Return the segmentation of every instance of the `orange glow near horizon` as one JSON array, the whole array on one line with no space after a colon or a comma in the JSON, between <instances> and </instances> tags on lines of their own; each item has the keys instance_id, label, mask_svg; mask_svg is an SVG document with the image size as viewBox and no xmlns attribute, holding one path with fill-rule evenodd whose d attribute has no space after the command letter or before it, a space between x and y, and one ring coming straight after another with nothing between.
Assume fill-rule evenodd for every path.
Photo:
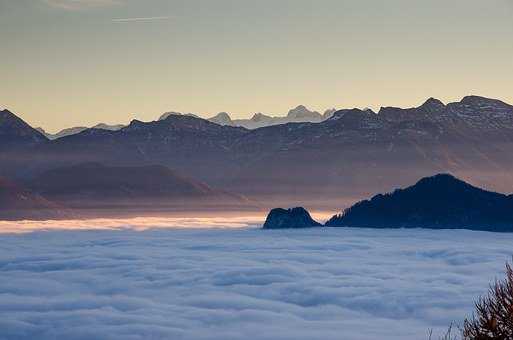
<instances>
[{"instance_id":1,"label":"orange glow near horizon","mask_svg":"<svg viewBox=\"0 0 513 340\"><path fill-rule=\"evenodd\" d=\"M40 231L75 230L129 230L142 231L152 229L160 229L177 228L181 229L238 228L254 228L262 226L265 219L265 214L257 215L251 215L233 216L233 214L229 216L191 217L146 217L124 218L105 218L74 220L58 220L36 221L27 220L23 221L0 221L0 233L24 233ZM313 212L311 216L323 222L333 215L332 213L322 212Z\"/></svg>"}]
</instances>

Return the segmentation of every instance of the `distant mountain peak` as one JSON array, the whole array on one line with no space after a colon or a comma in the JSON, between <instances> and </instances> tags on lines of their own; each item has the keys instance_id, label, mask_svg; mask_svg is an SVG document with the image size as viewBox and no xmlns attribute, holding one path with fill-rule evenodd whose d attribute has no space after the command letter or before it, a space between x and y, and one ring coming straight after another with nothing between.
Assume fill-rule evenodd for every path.
<instances>
[{"instance_id":1,"label":"distant mountain peak","mask_svg":"<svg viewBox=\"0 0 513 340\"><path fill-rule=\"evenodd\" d=\"M15 115L12 112L7 109L2 109L4 110L0 110L0 116L4 116Z\"/></svg>"},{"instance_id":2,"label":"distant mountain peak","mask_svg":"<svg viewBox=\"0 0 513 340\"><path fill-rule=\"evenodd\" d=\"M231 119L231 118L227 112L219 112L215 117L226 119Z\"/></svg>"},{"instance_id":3,"label":"distant mountain peak","mask_svg":"<svg viewBox=\"0 0 513 340\"><path fill-rule=\"evenodd\" d=\"M12 112L7 109L3 109L5 110L0 111L0 123L8 121L24 122L21 119Z\"/></svg>"},{"instance_id":4,"label":"distant mountain peak","mask_svg":"<svg viewBox=\"0 0 513 340\"><path fill-rule=\"evenodd\" d=\"M487 101L493 100L491 101L496 101L495 99L491 99L481 96L473 95L470 95L463 97L460 102L463 103L471 104L472 103L477 103Z\"/></svg>"},{"instance_id":5,"label":"distant mountain peak","mask_svg":"<svg viewBox=\"0 0 513 340\"><path fill-rule=\"evenodd\" d=\"M351 119L356 119L365 115L368 115L370 112L366 110L361 110L357 108L352 108L354 109L344 109L334 112L330 120Z\"/></svg>"},{"instance_id":6,"label":"distant mountain peak","mask_svg":"<svg viewBox=\"0 0 513 340\"><path fill-rule=\"evenodd\" d=\"M321 118L322 116L321 114L315 111L310 111L306 106L302 105L298 105L298 106L290 110L289 111L287 115L288 118L296 119L303 118Z\"/></svg>"},{"instance_id":7,"label":"distant mountain peak","mask_svg":"<svg viewBox=\"0 0 513 340\"><path fill-rule=\"evenodd\" d=\"M0 142L1 146L6 146L11 143L16 143L35 144L48 140L44 134L32 127L12 112L6 109L0 111Z\"/></svg>"},{"instance_id":8,"label":"distant mountain peak","mask_svg":"<svg viewBox=\"0 0 513 340\"><path fill-rule=\"evenodd\" d=\"M132 130L144 127L145 125L145 123L139 120L135 119L134 119L130 121L129 125L124 128L123 130ZM163 120L165 121L169 120L169 119L171 116Z\"/></svg>"},{"instance_id":9,"label":"distant mountain peak","mask_svg":"<svg viewBox=\"0 0 513 340\"><path fill-rule=\"evenodd\" d=\"M197 118L199 118L198 115L191 113L185 113L185 114L180 112L170 111L171 112L167 112L161 115L158 120L164 120L171 116L189 116Z\"/></svg>"},{"instance_id":10,"label":"distant mountain peak","mask_svg":"<svg viewBox=\"0 0 513 340\"><path fill-rule=\"evenodd\" d=\"M179 112L178 112L170 111L172 112L167 112L161 115L158 120L165 120L172 116L182 116L183 114Z\"/></svg>"},{"instance_id":11,"label":"distant mountain peak","mask_svg":"<svg viewBox=\"0 0 513 340\"><path fill-rule=\"evenodd\" d=\"M462 184L470 186L470 185L463 181L448 173L441 173L429 177L425 177L419 180L414 186L414 187L427 186L450 185L460 185Z\"/></svg>"},{"instance_id":12,"label":"distant mountain peak","mask_svg":"<svg viewBox=\"0 0 513 340\"><path fill-rule=\"evenodd\" d=\"M251 119L251 121L256 122L260 122L264 120L268 120L273 118L269 116L262 113L255 113Z\"/></svg>"},{"instance_id":13,"label":"distant mountain peak","mask_svg":"<svg viewBox=\"0 0 513 340\"><path fill-rule=\"evenodd\" d=\"M481 106L485 105L490 106L511 106L502 101L497 99L493 99L485 97L474 95L468 95L470 96L466 96L459 102L462 104L472 106Z\"/></svg>"},{"instance_id":14,"label":"distant mountain peak","mask_svg":"<svg viewBox=\"0 0 513 340\"><path fill-rule=\"evenodd\" d=\"M205 120L194 115L184 114L171 114L164 119L159 119L159 121L180 121L191 118L200 119ZM139 121L137 120L132 120L135 121Z\"/></svg>"},{"instance_id":15,"label":"distant mountain peak","mask_svg":"<svg viewBox=\"0 0 513 340\"><path fill-rule=\"evenodd\" d=\"M337 109L333 108L329 109L328 109L324 112L323 117L324 120L331 118L336 111L337 113Z\"/></svg>"},{"instance_id":16,"label":"distant mountain peak","mask_svg":"<svg viewBox=\"0 0 513 340\"><path fill-rule=\"evenodd\" d=\"M218 114L213 117L209 118L208 120L217 124L224 125L231 125L234 123L233 122L230 116L227 112L219 112Z\"/></svg>"},{"instance_id":17,"label":"distant mountain peak","mask_svg":"<svg viewBox=\"0 0 513 340\"><path fill-rule=\"evenodd\" d=\"M445 110L446 106L443 102L435 98L432 97L428 99L419 107L426 110L429 112L435 112Z\"/></svg>"}]
</instances>

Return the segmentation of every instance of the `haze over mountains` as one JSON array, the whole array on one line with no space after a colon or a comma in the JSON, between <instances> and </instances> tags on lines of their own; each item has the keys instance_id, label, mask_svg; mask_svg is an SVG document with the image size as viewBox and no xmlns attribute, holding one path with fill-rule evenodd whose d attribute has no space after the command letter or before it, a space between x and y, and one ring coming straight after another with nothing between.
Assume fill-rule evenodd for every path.
<instances>
[{"instance_id":1,"label":"haze over mountains","mask_svg":"<svg viewBox=\"0 0 513 340\"><path fill-rule=\"evenodd\" d=\"M207 184L179 174L164 166L157 165L151 166L108 166L98 163L83 163L76 165L52 169L44 172L27 182L26 185L34 192L54 202L74 208L89 206L99 207L103 205L115 206L120 205L138 205L139 209L153 205L193 205L230 204L240 205L247 202L243 197L213 188Z\"/></svg>"},{"instance_id":2,"label":"haze over mountains","mask_svg":"<svg viewBox=\"0 0 513 340\"><path fill-rule=\"evenodd\" d=\"M188 210L236 210L255 209L256 205L240 195L210 187L206 183L178 174L165 166L107 166L97 163L83 163L72 166L61 167L45 171L35 177L16 183L0 177L0 220L35 219L58 219L71 217L127 215L139 215L151 212L163 213Z\"/></svg>"},{"instance_id":3,"label":"haze over mountains","mask_svg":"<svg viewBox=\"0 0 513 340\"><path fill-rule=\"evenodd\" d=\"M171 114L161 120L150 122L134 121L117 131L90 128L77 134L51 141L40 133L22 123L11 113L4 110L0 131L9 131L0 138L17 147L0 152L3 167L0 174L12 178L33 178L50 169L87 162L96 162L111 166L135 166L162 165L212 186L260 200L271 206L284 202L323 208L339 208L349 200L362 198L375 192L387 191L436 173L449 172L475 184L499 191L509 191L513 184L513 107L499 100L470 96L446 105L432 98L418 107L405 109L392 107L381 108L377 114L370 110L350 109L338 110L327 119L316 122L286 123L252 129L228 125L223 125L189 115ZM288 114L293 118L314 117L301 108ZM226 115L219 115L218 122L227 121Z\"/></svg>"},{"instance_id":4,"label":"haze over mountains","mask_svg":"<svg viewBox=\"0 0 513 340\"><path fill-rule=\"evenodd\" d=\"M71 216L63 207L48 200L40 195L33 192L23 187L4 178L0 178L0 219L4 220L19 219L50 219L62 218Z\"/></svg>"},{"instance_id":5,"label":"haze over mountains","mask_svg":"<svg viewBox=\"0 0 513 340\"><path fill-rule=\"evenodd\" d=\"M88 127L73 127L71 128L67 128L60 131L54 134L48 133L42 128L36 128L39 132L45 135L48 139L53 140L64 137L76 134L88 129ZM117 131L125 126L121 124L111 125L100 123L92 127L94 129L100 129L104 130Z\"/></svg>"}]
</instances>

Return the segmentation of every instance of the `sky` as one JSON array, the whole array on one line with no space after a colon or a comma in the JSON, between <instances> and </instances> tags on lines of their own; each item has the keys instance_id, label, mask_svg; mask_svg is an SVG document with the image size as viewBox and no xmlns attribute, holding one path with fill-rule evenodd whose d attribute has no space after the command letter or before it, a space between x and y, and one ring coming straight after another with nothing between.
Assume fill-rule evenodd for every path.
<instances>
[{"instance_id":1,"label":"sky","mask_svg":"<svg viewBox=\"0 0 513 340\"><path fill-rule=\"evenodd\" d=\"M221 111L230 112L234 118L248 117L257 112L283 116L292 107L302 104L319 111L331 108L398 106L417 106L430 96L447 101L456 101L469 94L498 98L513 104L513 0L258 0L0 0L0 35L1 57L0 108L10 109L34 126L41 126L51 132L70 126L89 126L99 123L126 123L135 118L145 121L153 120L166 111L192 112L207 117Z\"/></svg>"}]
</instances>

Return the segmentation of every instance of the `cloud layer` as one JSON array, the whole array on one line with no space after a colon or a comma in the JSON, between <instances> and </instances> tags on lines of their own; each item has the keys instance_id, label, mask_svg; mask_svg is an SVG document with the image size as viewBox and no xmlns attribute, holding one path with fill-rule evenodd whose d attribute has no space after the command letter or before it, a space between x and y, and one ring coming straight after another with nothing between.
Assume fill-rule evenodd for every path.
<instances>
[{"instance_id":1,"label":"cloud layer","mask_svg":"<svg viewBox=\"0 0 513 340\"><path fill-rule=\"evenodd\" d=\"M486 291L489 282L502 273L504 263L512 254L513 235L463 231L334 229L270 231L243 228L239 229L191 229L60 231L0 235L0 339L320 339L424 339L430 327L438 334L452 321L459 321L472 310L473 299Z\"/></svg>"}]
</instances>

